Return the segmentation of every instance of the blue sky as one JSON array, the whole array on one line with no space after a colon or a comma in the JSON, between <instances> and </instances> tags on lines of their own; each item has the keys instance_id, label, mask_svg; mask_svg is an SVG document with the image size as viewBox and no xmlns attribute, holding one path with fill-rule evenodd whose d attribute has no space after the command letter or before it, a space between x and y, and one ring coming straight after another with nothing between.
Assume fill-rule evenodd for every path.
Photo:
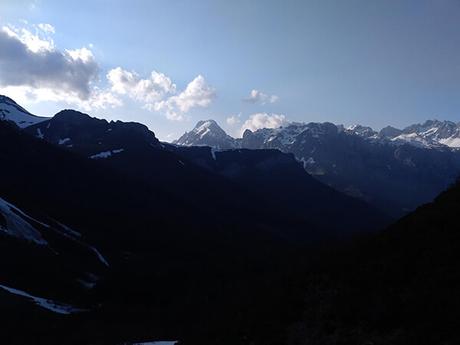
<instances>
[{"instance_id":1,"label":"blue sky","mask_svg":"<svg viewBox=\"0 0 460 345\"><path fill-rule=\"evenodd\" d=\"M76 108L98 117L146 123L162 140L172 140L191 128L200 119L214 118L230 133L236 135L245 127L276 126L291 121L328 121L347 125L358 123L378 129L388 124L400 127L432 118L460 121L460 0L307 1L217 1L139 1L46 1L2 0L0 4L0 23L3 31L0 40L0 91L15 98L37 115L51 115L63 108Z\"/></svg>"}]
</instances>

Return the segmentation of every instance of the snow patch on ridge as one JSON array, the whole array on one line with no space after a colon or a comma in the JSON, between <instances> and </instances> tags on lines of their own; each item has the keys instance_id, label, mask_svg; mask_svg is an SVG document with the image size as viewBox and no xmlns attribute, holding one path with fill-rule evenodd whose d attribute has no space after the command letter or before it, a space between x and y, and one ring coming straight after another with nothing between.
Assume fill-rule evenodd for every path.
<instances>
[{"instance_id":1,"label":"snow patch on ridge","mask_svg":"<svg viewBox=\"0 0 460 345\"><path fill-rule=\"evenodd\" d=\"M122 152L125 150L123 149L116 149L114 150L108 151L104 151L90 156L89 158L92 159L103 159L111 157L113 154L117 154Z\"/></svg>"},{"instance_id":2,"label":"snow patch on ridge","mask_svg":"<svg viewBox=\"0 0 460 345\"><path fill-rule=\"evenodd\" d=\"M48 118L44 117L39 117L31 114L12 100L5 96L0 96L0 120L11 121L21 128L23 128L48 120Z\"/></svg>"},{"instance_id":3,"label":"snow patch on ridge","mask_svg":"<svg viewBox=\"0 0 460 345\"><path fill-rule=\"evenodd\" d=\"M150 342L134 343L128 344L124 344L127 345L173 345L177 344L177 341L152 341Z\"/></svg>"},{"instance_id":4,"label":"snow patch on ridge","mask_svg":"<svg viewBox=\"0 0 460 345\"><path fill-rule=\"evenodd\" d=\"M71 139L69 138L65 138L63 139L59 139L58 144L59 145L63 145L71 141Z\"/></svg>"},{"instance_id":5,"label":"snow patch on ridge","mask_svg":"<svg viewBox=\"0 0 460 345\"><path fill-rule=\"evenodd\" d=\"M44 135L39 127L38 129L37 127L37 132L36 137L40 139L44 139Z\"/></svg>"},{"instance_id":6,"label":"snow patch on ridge","mask_svg":"<svg viewBox=\"0 0 460 345\"><path fill-rule=\"evenodd\" d=\"M45 227L49 227L49 225L40 222L27 215L13 205L4 200L5 199L0 198L0 215L4 215L3 216L6 222L5 226L0 223L0 230L11 236L33 242L39 245L47 245L47 241L43 238L41 234L29 221L33 221Z\"/></svg>"},{"instance_id":7,"label":"snow patch on ridge","mask_svg":"<svg viewBox=\"0 0 460 345\"><path fill-rule=\"evenodd\" d=\"M82 312L87 311L70 305L39 297L35 296L23 291L0 284L0 288L12 294L19 296L24 297L30 300L35 304L40 307L46 309L55 313L68 315L74 313Z\"/></svg>"}]
</instances>

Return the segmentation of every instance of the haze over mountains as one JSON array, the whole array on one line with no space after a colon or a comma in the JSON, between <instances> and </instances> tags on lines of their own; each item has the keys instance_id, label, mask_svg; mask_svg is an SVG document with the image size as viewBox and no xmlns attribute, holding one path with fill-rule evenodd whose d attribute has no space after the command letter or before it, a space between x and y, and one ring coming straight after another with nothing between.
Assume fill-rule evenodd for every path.
<instances>
[{"instance_id":1,"label":"haze over mountains","mask_svg":"<svg viewBox=\"0 0 460 345\"><path fill-rule=\"evenodd\" d=\"M36 117L4 95L0 99L0 231L1 260L0 283L1 320L5 328L0 337L7 344L116 344L161 339L178 339L184 344L327 344L333 336L352 343L419 344L422 337L429 344L459 338L446 324L457 325L456 310L459 301L443 299L458 287L458 240L455 229L459 195L457 185L381 233L397 216L432 200L453 182L460 171L460 151L444 143L455 143L457 125L432 121L400 131L388 127L379 133L358 125L347 129L328 123L292 124L282 128L246 131L241 139L230 138L213 120L203 121L173 144L160 142L147 127L139 123L101 120L74 110L64 110L49 118ZM333 249L357 236L366 239L346 249ZM417 310L426 300L430 314ZM427 273L431 284L425 288L421 279ZM437 304L446 311L441 318L436 315ZM436 273L440 266L445 267L447 276ZM397 321L388 321L389 315L399 314ZM361 282L370 289L362 293Z\"/></svg>"}]
</instances>

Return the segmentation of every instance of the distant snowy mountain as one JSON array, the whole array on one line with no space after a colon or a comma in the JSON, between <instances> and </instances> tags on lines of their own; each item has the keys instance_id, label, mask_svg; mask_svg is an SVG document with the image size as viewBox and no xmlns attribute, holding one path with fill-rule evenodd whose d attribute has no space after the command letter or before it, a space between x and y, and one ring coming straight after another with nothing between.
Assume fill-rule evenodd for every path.
<instances>
[{"instance_id":1,"label":"distant snowy mountain","mask_svg":"<svg viewBox=\"0 0 460 345\"><path fill-rule=\"evenodd\" d=\"M213 120L199 121L193 130L184 134L173 143L184 146L209 146L219 149L244 148L258 148L262 145L268 148L278 148L282 150L287 146L294 144L298 136L305 132L319 137L330 130L335 131L334 127L339 131L351 135L355 135L376 142L398 145L409 144L417 147L428 148L441 148L445 147L460 148L460 124L448 121L429 120L422 124L414 124L403 129L399 129L388 126L377 132L370 127L357 124L345 128L341 125L336 125L329 123L292 123L284 127L274 128L265 128L252 132L246 129L242 139L232 138Z\"/></svg>"},{"instance_id":2,"label":"distant snowy mountain","mask_svg":"<svg viewBox=\"0 0 460 345\"><path fill-rule=\"evenodd\" d=\"M8 97L0 95L0 120L9 121L13 122L22 129L29 126L43 121L48 120L48 118L36 116L30 113L14 101Z\"/></svg>"},{"instance_id":3,"label":"distant snowy mountain","mask_svg":"<svg viewBox=\"0 0 460 345\"><path fill-rule=\"evenodd\" d=\"M429 120L421 124L417 124L411 125L401 130L390 126L385 127L379 132L374 131L372 128L356 125L346 128L348 132L355 134L367 139L371 139L377 141L389 141L397 145L406 144L424 148L437 148L448 147L456 149L460 147L460 123L456 123L449 121Z\"/></svg>"},{"instance_id":4,"label":"distant snowy mountain","mask_svg":"<svg viewBox=\"0 0 460 345\"><path fill-rule=\"evenodd\" d=\"M435 147L441 145L445 145L452 148L460 148L460 123L456 123L449 121L429 120L422 124L416 124L408 127L402 130L402 133L397 136L389 137L392 141L406 142L427 147Z\"/></svg>"},{"instance_id":5,"label":"distant snowy mountain","mask_svg":"<svg viewBox=\"0 0 460 345\"><path fill-rule=\"evenodd\" d=\"M219 129L218 138L226 138L227 147L234 148L261 149L277 149L283 152L292 153L303 165L306 171L321 181L343 192L366 200L396 216L403 214L423 203L428 202L455 180L460 171L460 152L456 146L460 145L459 132L459 125L448 121L428 121L423 124L410 126L402 130L391 127L387 127L378 132L369 127L354 125L347 128L330 123L291 123L284 127L259 129L255 131L246 130L241 138L231 138ZM219 149L223 145L207 138L217 137L212 132L214 125L197 141L194 136L187 135L186 145L206 145ZM185 142L178 139L177 145Z\"/></svg>"},{"instance_id":6,"label":"distant snowy mountain","mask_svg":"<svg viewBox=\"0 0 460 345\"><path fill-rule=\"evenodd\" d=\"M187 132L173 143L184 146L210 146L214 147L218 149L227 149L236 148L237 146L235 139L226 134L226 132L213 120L208 120L204 121L199 121L191 132Z\"/></svg>"}]
</instances>

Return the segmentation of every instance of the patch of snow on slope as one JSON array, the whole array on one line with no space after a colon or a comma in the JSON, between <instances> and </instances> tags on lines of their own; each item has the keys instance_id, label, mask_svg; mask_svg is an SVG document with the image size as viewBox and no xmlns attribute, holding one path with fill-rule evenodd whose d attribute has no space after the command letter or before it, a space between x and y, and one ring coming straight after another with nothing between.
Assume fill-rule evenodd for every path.
<instances>
[{"instance_id":1,"label":"patch of snow on slope","mask_svg":"<svg viewBox=\"0 0 460 345\"><path fill-rule=\"evenodd\" d=\"M86 273L84 278L78 279L77 280L84 288L89 290L95 287L100 279L99 277L91 273Z\"/></svg>"},{"instance_id":2,"label":"patch of snow on slope","mask_svg":"<svg viewBox=\"0 0 460 345\"><path fill-rule=\"evenodd\" d=\"M98 153L91 156L89 157L92 159L98 159L107 158L111 156L112 154L112 152L110 151L104 151L99 153Z\"/></svg>"},{"instance_id":3,"label":"patch of snow on slope","mask_svg":"<svg viewBox=\"0 0 460 345\"><path fill-rule=\"evenodd\" d=\"M37 127L37 132L36 137L40 139L44 139L44 135L39 127L38 129Z\"/></svg>"},{"instance_id":4,"label":"patch of snow on slope","mask_svg":"<svg viewBox=\"0 0 460 345\"><path fill-rule=\"evenodd\" d=\"M24 128L34 124L48 120L48 118L43 117L39 117L31 114L24 109L8 98L0 95L0 120L3 120L15 122L20 128Z\"/></svg>"},{"instance_id":5,"label":"patch of snow on slope","mask_svg":"<svg viewBox=\"0 0 460 345\"><path fill-rule=\"evenodd\" d=\"M69 142L70 141L72 140L69 138L65 138L63 139L59 139L58 145L59 143L59 145L63 145Z\"/></svg>"},{"instance_id":6,"label":"patch of snow on slope","mask_svg":"<svg viewBox=\"0 0 460 345\"><path fill-rule=\"evenodd\" d=\"M102 263L108 267L110 267L109 263L108 262L104 257L95 247L91 246L88 245L88 249L89 248L96 254L98 258Z\"/></svg>"},{"instance_id":7,"label":"patch of snow on slope","mask_svg":"<svg viewBox=\"0 0 460 345\"><path fill-rule=\"evenodd\" d=\"M6 221L6 227L0 224L0 230L11 236L18 238L24 239L28 241L33 242L39 245L47 245L47 241L42 237L41 233L32 226L27 220L32 220L46 227L50 227L48 225L35 220L17 208L13 205L4 200L5 199L0 198L0 212L4 217Z\"/></svg>"},{"instance_id":8,"label":"patch of snow on slope","mask_svg":"<svg viewBox=\"0 0 460 345\"><path fill-rule=\"evenodd\" d=\"M206 134L210 132L210 127L212 126L212 122L210 121L206 121L198 127L193 130L196 134L200 136L200 139L202 139Z\"/></svg>"},{"instance_id":9,"label":"patch of snow on slope","mask_svg":"<svg viewBox=\"0 0 460 345\"><path fill-rule=\"evenodd\" d=\"M207 128L200 134L200 139L202 139L206 134L210 132L210 130L211 129Z\"/></svg>"},{"instance_id":10,"label":"patch of snow on slope","mask_svg":"<svg viewBox=\"0 0 460 345\"><path fill-rule=\"evenodd\" d=\"M81 312L85 311L85 310L74 307L73 306L61 303L51 300L39 297L37 297L23 291L2 285L0 285L0 288L10 293L15 295L24 297L33 301L37 305L42 308L49 310L55 313L62 314L69 314Z\"/></svg>"},{"instance_id":11,"label":"patch of snow on slope","mask_svg":"<svg viewBox=\"0 0 460 345\"><path fill-rule=\"evenodd\" d=\"M177 344L177 341L171 340L173 341L151 341L144 343L140 343L124 344L127 345L173 345Z\"/></svg>"},{"instance_id":12,"label":"patch of snow on slope","mask_svg":"<svg viewBox=\"0 0 460 345\"><path fill-rule=\"evenodd\" d=\"M120 153L124 151L124 149L117 149L109 151L104 151L90 156L89 158L94 159L101 159L108 158L112 156L112 154L115 154Z\"/></svg>"},{"instance_id":13,"label":"patch of snow on slope","mask_svg":"<svg viewBox=\"0 0 460 345\"><path fill-rule=\"evenodd\" d=\"M423 147L428 147L432 146L430 144L427 140L420 136L416 133L412 133L408 134L402 134L392 139L391 140L391 141L396 142L405 142L410 144L414 146Z\"/></svg>"},{"instance_id":14,"label":"patch of snow on slope","mask_svg":"<svg viewBox=\"0 0 460 345\"><path fill-rule=\"evenodd\" d=\"M211 153L213 160L216 160L216 156L215 152L218 151L213 147L211 147Z\"/></svg>"},{"instance_id":15,"label":"patch of snow on slope","mask_svg":"<svg viewBox=\"0 0 460 345\"><path fill-rule=\"evenodd\" d=\"M434 127L432 128L431 128L425 131L420 133L421 136L430 136L436 133L439 129L440 128Z\"/></svg>"},{"instance_id":16,"label":"patch of snow on slope","mask_svg":"<svg viewBox=\"0 0 460 345\"><path fill-rule=\"evenodd\" d=\"M444 145L448 146L452 148L460 148L460 138L456 137L449 137L451 138L440 139L439 142Z\"/></svg>"}]
</instances>

